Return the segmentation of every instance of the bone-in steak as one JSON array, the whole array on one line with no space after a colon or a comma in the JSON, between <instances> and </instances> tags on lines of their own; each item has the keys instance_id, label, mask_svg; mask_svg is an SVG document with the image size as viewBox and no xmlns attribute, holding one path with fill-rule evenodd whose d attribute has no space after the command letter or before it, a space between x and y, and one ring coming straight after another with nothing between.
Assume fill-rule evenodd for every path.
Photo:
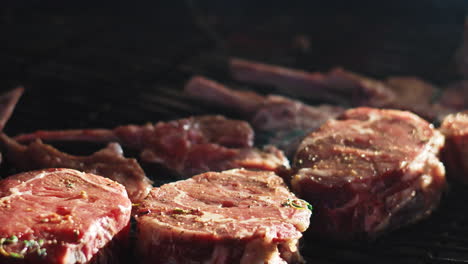
<instances>
[{"instance_id":1,"label":"bone-in steak","mask_svg":"<svg viewBox=\"0 0 468 264\"><path fill-rule=\"evenodd\" d=\"M323 101L339 103L351 104L356 106L361 105L376 107L384 107L389 105L395 98L395 94L383 82L348 71L336 67L327 73L313 72L314 73L251 61L235 58L231 58L229 62L230 70L233 78L243 82L270 85L276 87L284 92L302 96L306 98L319 99Z\"/></svg>"},{"instance_id":2,"label":"bone-in steak","mask_svg":"<svg viewBox=\"0 0 468 264\"><path fill-rule=\"evenodd\" d=\"M292 187L296 194L314 204L316 211L312 220L314 224L310 231L338 239L345 239L357 237L372 237L386 230L393 229L415 221L431 213L438 203L445 184L445 170L437 156L444 143L444 137L428 123L410 112L394 110L383 110L368 108L357 108L346 111L338 120L330 120L303 140L295 156L294 167L298 169L292 180Z\"/></svg>"},{"instance_id":3,"label":"bone-in steak","mask_svg":"<svg viewBox=\"0 0 468 264\"><path fill-rule=\"evenodd\" d=\"M282 92L305 98L318 99L323 102L335 102L341 105L362 106L408 110L413 112L431 121L440 121L444 116L453 111L450 106L431 102L437 93L437 87L416 77L391 77L385 81L378 80L339 68L335 68L326 73L316 72L309 72L240 59L232 58L229 62L231 72L234 79L247 83L264 84L275 87ZM463 95L455 100L447 97L451 101L458 102Z\"/></svg>"},{"instance_id":4,"label":"bone-in steak","mask_svg":"<svg viewBox=\"0 0 468 264\"><path fill-rule=\"evenodd\" d=\"M248 123L244 121L228 119L218 115L216 116L198 116L166 122L159 122L154 125L150 124L141 126L131 125L121 126L112 130L102 129L69 130L55 131L38 131L31 134L21 135L15 138L21 142L30 141L36 138L47 140L59 140L105 142L118 142L125 146L139 150L142 161L154 163L159 163L185 177L189 177L199 173L210 171L220 171L235 168L241 168L276 171L284 167L289 167L289 162L281 151L273 147L268 147L263 150L252 148L254 135L252 129Z\"/></svg>"},{"instance_id":5,"label":"bone-in steak","mask_svg":"<svg viewBox=\"0 0 468 264\"><path fill-rule=\"evenodd\" d=\"M306 202L298 199L287 188L281 178L270 172L261 172L236 169L218 173L212 172L201 174L187 180L170 183L154 189L137 210L137 246L144 263L265 263L302 263L298 250L298 242L302 232L307 229L311 213Z\"/></svg>"},{"instance_id":6,"label":"bone-in steak","mask_svg":"<svg viewBox=\"0 0 468 264\"><path fill-rule=\"evenodd\" d=\"M108 256L99 256L99 249L105 250L114 237L124 238L128 232L128 228L131 211L131 203L123 186L106 178L69 169L49 169L40 171L34 171L10 176L0 182L0 263L12 263L65 264L86 263L99 259L98 263L111 263L116 260Z\"/></svg>"}]
</instances>

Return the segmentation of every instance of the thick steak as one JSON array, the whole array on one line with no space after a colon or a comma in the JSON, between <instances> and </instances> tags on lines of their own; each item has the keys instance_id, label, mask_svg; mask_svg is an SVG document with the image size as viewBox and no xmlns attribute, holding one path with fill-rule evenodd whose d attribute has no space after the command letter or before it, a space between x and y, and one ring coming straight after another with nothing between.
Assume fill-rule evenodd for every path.
<instances>
[{"instance_id":1,"label":"thick steak","mask_svg":"<svg viewBox=\"0 0 468 264\"><path fill-rule=\"evenodd\" d=\"M468 111L450 115L445 118L440 129L446 138L446 144L443 150L442 154L443 161L447 169L447 176L460 180L463 182L468 183Z\"/></svg>"},{"instance_id":2,"label":"thick steak","mask_svg":"<svg viewBox=\"0 0 468 264\"><path fill-rule=\"evenodd\" d=\"M266 263L302 263L298 250L298 241L308 226L311 213L306 202L297 198L287 188L281 178L270 172L247 171L240 168L219 173L211 172L198 175L190 179L169 184L153 189L138 209L137 222L138 233L137 235L138 251L145 263Z\"/></svg>"},{"instance_id":3,"label":"thick steak","mask_svg":"<svg viewBox=\"0 0 468 264\"><path fill-rule=\"evenodd\" d=\"M428 123L410 112L394 110L382 110L362 107L346 111L338 120L331 120L303 140L295 156L294 166L298 169L292 180L292 187L296 194L314 204L316 211L312 220L313 224L311 231L331 238L342 239L361 237L372 237L384 231L410 223L430 214L437 205L445 185L445 170L437 156L444 143L444 137Z\"/></svg>"},{"instance_id":4,"label":"thick steak","mask_svg":"<svg viewBox=\"0 0 468 264\"><path fill-rule=\"evenodd\" d=\"M99 256L99 250L104 248L105 253L111 240L116 236L123 239L127 234L131 211L131 203L123 186L106 178L69 169L49 169L24 173L8 177L0 182L0 248L0 263L32 263L63 264L88 263L92 260L100 259L100 263L116 263L109 256Z\"/></svg>"}]
</instances>

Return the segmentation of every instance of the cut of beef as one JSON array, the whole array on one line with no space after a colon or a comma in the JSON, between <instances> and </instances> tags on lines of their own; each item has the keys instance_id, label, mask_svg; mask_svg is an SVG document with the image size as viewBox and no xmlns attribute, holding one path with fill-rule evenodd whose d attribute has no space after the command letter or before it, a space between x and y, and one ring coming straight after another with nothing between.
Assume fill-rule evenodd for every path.
<instances>
[{"instance_id":1,"label":"cut of beef","mask_svg":"<svg viewBox=\"0 0 468 264\"><path fill-rule=\"evenodd\" d=\"M339 103L343 105L379 107L412 111L431 121L440 121L444 116L453 111L445 105L431 102L438 89L431 84L415 77L391 77L384 81L380 81L338 68L333 69L326 74L318 73L312 73L239 59L230 59L230 65L231 73L236 80L258 84L272 85L283 92L310 99L318 99L322 101Z\"/></svg>"},{"instance_id":2,"label":"cut of beef","mask_svg":"<svg viewBox=\"0 0 468 264\"><path fill-rule=\"evenodd\" d=\"M117 263L118 258L99 255L100 248L106 250L112 239L123 239L127 237L131 210L131 203L123 186L106 178L69 169L47 169L47 170L27 172L8 177L0 182L0 257L0 263L70 264L85 263L99 259L101 263Z\"/></svg>"},{"instance_id":3,"label":"cut of beef","mask_svg":"<svg viewBox=\"0 0 468 264\"><path fill-rule=\"evenodd\" d=\"M201 173L211 171L221 171L234 168L244 168L254 170L274 171L275 172L280 171L284 168L289 168L289 160L287 159L282 151L273 146L265 146L262 150L254 148L246 148L238 149L226 148L221 146L210 144L211 145L199 146L194 146L187 154L184 164L183 170L179 171L181 175L192 176Z\"/></svg>"},{"instance_id":4,"label":"cut of beef","mask_svg":"<svg viewBox=\"0 0 468 264\"><path fill-rule=\"evenodd\" d=\"M382 110L362 107L346 111L338 120L331 120L305 138L298 149L293 165L297 171L291 182L293 191L299 196L313 203L316 210L313 219L312 232L328 237L338 239L363 238L374 237L384 231L388 231L413 222L429 215L437 206L445 186L445 170L437 156L444 143L444 137L427 122L410 112L395 110Z\"/></svg>"},{"instance_id":5,"label":"cut of beef","mask_svg":"<svg viewBox=\"0 0 468 264\"><path fill-rule=\"evenodd\" d=\"M308 203L299 199L287 189L282 179L271 172L262 172L237 169L218 173L212 172L201 174L187 180L167 184L153 190L137 210L137 245L138 255L142 257L143 263L240 263L244 264L257 263L301 263L302 259L298 251L298 243L303 231L307 229L311 212Z\"/></svg>"},{"instance_id":6,"label":"cut of beef","mask_svg":"<svg viewBox=\"0 0 468 264\"><path fill-rule=\"evenodd\" d=\"M16 137L18 141L28 141L38 138L46 140L64 140L106 142L116 141L126 146L140 150L141 160L148 162L159 163L185 177L208 171L220 171L233 168L244 168L264 170L274 170L284 166L288 167L289 163L282 152L272 147L268 147L264 151L252 148L254 133L248 122L227 119L221 116L199 116L167 122L159 122L154 125L149 124L142 126L131 125L118 127L112 130L100 129L52 131L39 131L35 133Z\"/></svg>"},{"instance_id":7,"label":"cut of beef","mask_svg":"<svg viewBox=\"0 0 468 264\"><path fill-rule=\"evenodd\" d=\"M179 147L172 149L173 152L180 151L184 151L189 141L196 143L201 143L208 142L234 148L249 147L253 145L254 132L248 123L241 121L227 119L221 116L198 116L166 122L159 122L155 124L147 124L142 126L132 125L119 126L112 130L106 129L62 130L63 131L39 131L35 133L19 136L15 138L19 141L30 141L34 139L39 138L46 140L72 140L102 142L119 142L124 145L147 152L151 152L153 148L172 148L173 144ZM172 153L172 155L182 157L179 153Z\"/></svg>"},{"instance_id":8,"label":"cut of beef","mask_svg":"<svg viewBox=\"0 0 468 264\"><path fill-rule=\"evenodd\" d=\"M236 110L246 118L250 119L253 126L257 131L269 135L269 144L275 145L284 150L287 156L292 156L296 149L301 139L307 134L317 128L327 120L335 117L343 112L344 108L326 105L315 107L304 104L298 101L275 95L264 96L248 91L239 91L230 89L214 81L199 76L195 76L185 85L185 92L196 98L224 107Z\"/></svg>"},{"instance_id":9,"label":"cut of beef","mask_svg":"<svg viewBox=\"0 0 468 264\"><path fill-rule=\"evenodd\" d=\"M4 150L7 160L13 164L15 168L24 171L47 168L67 168L74 169L106 177L124 185L132 202L136 203L143 199L149 192L152 187L151 181L146 177L145 173L136 160L123 157L123 150L118 143L111 143L105 148L89 156L75 156L64 153L49 145L44 144L39 140L34 141L27 146L22 145L4 134L0 134L0 144Z\"/></svg>"},{"instance_id":10,"label":"cut of beef","mask_svg":"<svg viewBox=\"0 0 468 264\"><path fill-rule=\"evenodd\" d=\"M446 138L446 144L443 150L442 154L443 161L447 169L447 176L457 179L465 183L468 183L468 111L450 115L445 118L440 129Z\"/></svg>"},{"instance_id":11,"label":"cut of beef","mask_svg":"<svg viewBox=\"0 0 468 264\"><path fill-rule=\"evenodd\" d=\"M340 68L336 68L325 74L319 73L313 73L255 62L234 58L230 60L230 68L233 78L240 81L261 84L271 85L284 92L302 96L306 98L323 100L342 104L363 105L378 107L383 107L394 101L395 96L392 90L390 89L382 82L347 71Z\"/></svg>"}]
</instances>

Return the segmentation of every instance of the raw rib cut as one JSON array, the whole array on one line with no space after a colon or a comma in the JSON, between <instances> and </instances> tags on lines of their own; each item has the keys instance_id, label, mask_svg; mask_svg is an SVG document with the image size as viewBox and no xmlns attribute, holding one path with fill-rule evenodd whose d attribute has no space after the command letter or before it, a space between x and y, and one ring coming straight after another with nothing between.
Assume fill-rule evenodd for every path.
<instances>
[{"instance_id":1,"label":"raw rib cut","mask_svg":"<svg viewBox=\"0 0 468 264\"><path fill-rule=\"evenodd\" d=\"M16 137L17 141L24 142L39 138L45 140L60 140L106 142L118 142L125 146L140 150L141 159L146 162L159 163L176 172L186 178L202 172L223 170L242 167L250 169L267 170L276 170L285 167L289 167L289 162L281 151L271 146L261 150L252 147L254 135L253 131L248 122L228 119L221 116L198 116L167 122L159 122L154 125L150 124L142 126L130 125L118 127L112 130L100 129L53 131L38 131L34 133Z\"/></svg>"},{"instance_id":2,"label":"raw rib cut","mask_svg":"<svg viewBox=\"0 0 468 264\"><path fill-rule=\"evenodd\" d=\"M340 68L335 68L327 73L314 72L314 73L256 62L237 58L231 58L229 62L231 73L234 79L249 83L272 85L283 92L289 93L311 99L342 104L358 106L364 105L375 107L385 107L395 100L395 94L383 82L366 77L360 75Z\"/></svg>"},{"instance_id":3,"label":"raw rib cut","mask_svg":"<svg viewBox=\"0 0 468 264\"><path fill-rule=\"evenodd\" d=\"M438 89L433 85L418 78L409 76L391 77L384 81L371 78L339 68L335 68L326 73L314 72L312 73L294 69L235 58L231 58L229 62L231 73L234 79L248 83L267 85L273 86L284 93L305 98L355 107L364 106L405 110L411 111L431 121L439 122L444 116L454 111L449 107L433 101Z\"/></svg>"}]
</instances>

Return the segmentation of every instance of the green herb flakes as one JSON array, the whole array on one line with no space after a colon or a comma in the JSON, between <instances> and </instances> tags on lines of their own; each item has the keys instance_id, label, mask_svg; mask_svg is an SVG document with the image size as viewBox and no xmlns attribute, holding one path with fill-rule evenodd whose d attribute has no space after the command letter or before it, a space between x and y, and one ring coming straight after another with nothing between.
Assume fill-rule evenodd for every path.
<instances>
[{"instance_id":1,"label":"green herb flakes","mask_svg":"<svg viewBox=\"0 0 468 264\"><path fill-rule=\"evenodd\" d=\"M0 238L0 254L6 257L17 258L21 259L25 257L25 255L30 254L36 253L37 255L42 257L47 255L46 249L41 247L45 244L43 239L35 240L26 240L20 241L17 236L14 235L8 238ZM18 252L10 252L6 250L4 246L18 243L22 243L22 249Z\"/></svg>"},{"instance_id":2,"label":"green herb flakes","mask_svg":"<svg viewBox=\"0 0 468 264\"><path fill-rule=\"evenodd\" d=\"M307 209L311 211L313 211L313 207L311 204L304 200L300 199L287 199L283 204L282 202L282 206L286 207L287 206L292 207L298 209Z\"/></svg>"}]
</instances>

